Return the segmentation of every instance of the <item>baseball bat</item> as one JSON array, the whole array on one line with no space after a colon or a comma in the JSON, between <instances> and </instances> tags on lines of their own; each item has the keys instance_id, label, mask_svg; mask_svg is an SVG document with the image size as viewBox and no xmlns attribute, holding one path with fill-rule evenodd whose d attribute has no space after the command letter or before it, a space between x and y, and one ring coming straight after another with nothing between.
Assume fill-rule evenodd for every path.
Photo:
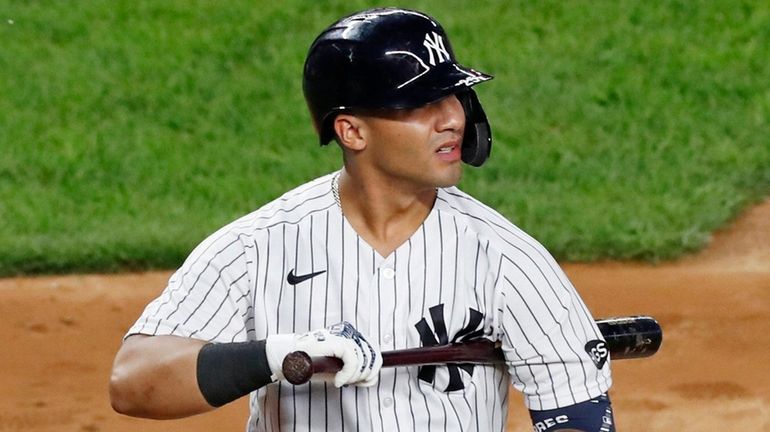
<instances>
[{"instance_id":1,"label":"baseball bat","mask_svg":"<svg viewBox=\"0 0 770 432\"><path fill-rule=\"evenodd\" d=\"M383 367L448 364L454 363L492 364L505 362L504 355L499 345L489 340L481 339L461 343L395 350L382 352ZM595 322L602 334L611 358L617 360L649 357L657 353L662 341L662 329L654 318L647 316L631 316L602 319ZM286 356L281 367L286 380L295 385L306 383L314 373L331 373L339 371L344 363L337 357L311 357L303 351L294 351Z\"/></svg>"}]
</instances>

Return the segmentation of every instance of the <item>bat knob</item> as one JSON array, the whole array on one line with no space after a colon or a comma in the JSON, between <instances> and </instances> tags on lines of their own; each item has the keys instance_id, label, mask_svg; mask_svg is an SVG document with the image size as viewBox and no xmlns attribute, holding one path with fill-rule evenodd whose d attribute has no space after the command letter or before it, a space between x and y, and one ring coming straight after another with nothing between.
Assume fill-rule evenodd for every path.
<instances>
[{"instance_id":1,"label":"bat knob","mask_svg":"<svg viewBox=\"0 0 770 432\"><path fill-rule=\"evenodd\" d=\"M299 385L308 382L314 373L312 359L305 351L295 351L288 354L284 359L282 365L282 372L287 381L294 385Z\"/></svg>"}]
</instances>

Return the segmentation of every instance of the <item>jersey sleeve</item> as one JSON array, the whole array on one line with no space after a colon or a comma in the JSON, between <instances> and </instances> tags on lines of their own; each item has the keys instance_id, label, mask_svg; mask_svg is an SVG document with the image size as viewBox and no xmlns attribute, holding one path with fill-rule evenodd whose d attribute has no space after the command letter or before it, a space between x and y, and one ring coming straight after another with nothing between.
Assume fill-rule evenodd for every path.
<instances>
[{"instance_id":1,"label":"jersey sleeve","mask_svg":"<svg viewBox=\"0 0 770 432\"><path fill-rule=\"evenodd\" d=\"M493 283L499 322L498 329L513 385L524 394L527 407L532 410L548 410L576 404L596 397L606 392L611 384L610 366L608 361L595 362L590 352L591 342L601 340L601 334L587 307L558 264L545 249L532 238L499 254Z\"/></svg>"},{"instance_id":2,"label":"jersey sleeve","mask_svg":"<svg viewBox=\"0 0 770 432\"><path fill-rule=\"evenodd\" d=\"M214 234L199 245L191 254L180 269L173 274L161 295L148 304L140 317L129 330L126 336L134 334L157 335L173 335L215 342L242 342L248 340L248 326L253 311L250 290L247 247L239 235L225 231Z\"/></svg>"}]
</instances>

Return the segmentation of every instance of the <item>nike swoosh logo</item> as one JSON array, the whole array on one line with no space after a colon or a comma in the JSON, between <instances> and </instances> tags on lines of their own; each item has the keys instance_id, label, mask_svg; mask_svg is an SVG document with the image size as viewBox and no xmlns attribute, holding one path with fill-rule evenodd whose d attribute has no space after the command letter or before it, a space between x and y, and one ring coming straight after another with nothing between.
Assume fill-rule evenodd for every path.
<instances>
[{"instance_id":1,"label":"nike swoosh logo","mask_svg":"<svg viewBox=\"0 0 770 432\"><path fill-rule=\"evenodd\" d=\"M288 274L286 279L288 283L292 285L296 285L300 283L322 274L326 272L325 270L308 274L298 276L294 274L294 268Z\"/></svg>"}]
</instances>

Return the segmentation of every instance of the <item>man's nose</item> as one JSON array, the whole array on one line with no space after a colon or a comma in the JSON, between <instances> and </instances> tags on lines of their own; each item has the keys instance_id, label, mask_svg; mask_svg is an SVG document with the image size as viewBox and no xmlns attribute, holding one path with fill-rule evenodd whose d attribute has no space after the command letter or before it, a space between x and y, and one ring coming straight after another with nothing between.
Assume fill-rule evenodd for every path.
<instances>
[{"instance_id":1,"label":"man's nose","mask_svg":"<svg viewBox=\"0 0 770 432\"><path fill-rule=\"evenodd\" d=\"M462 131L465 125L465 113L462 104L455 94L453 94L440 100L437 106L441 115L441 121L439 124L440 130L451 130L463 132Z\"/></svg>"}]
</instances>

